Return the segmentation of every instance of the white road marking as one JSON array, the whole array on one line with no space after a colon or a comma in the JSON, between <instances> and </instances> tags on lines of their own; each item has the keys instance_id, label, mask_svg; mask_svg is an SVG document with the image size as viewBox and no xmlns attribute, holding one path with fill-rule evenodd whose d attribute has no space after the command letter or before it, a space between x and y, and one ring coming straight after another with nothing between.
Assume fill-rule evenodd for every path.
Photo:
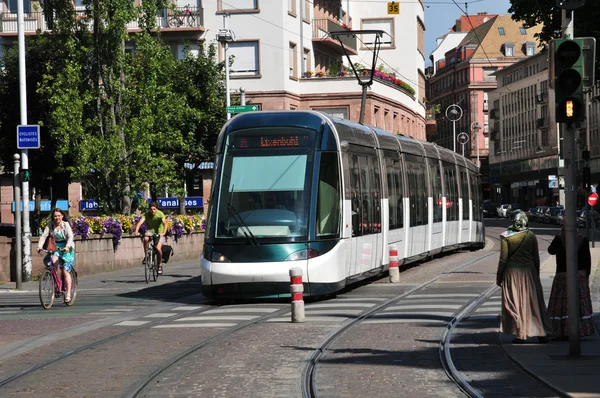
<instances>
[{"instance_id":1,"label":"white road marking","mask_svg":"<svg viewBox=\"0 0 600 398\"><path fill-rule=\"evenodd\" d=\"M350 307L369 308L375 305L375 304L353 303L320 303L318 304L310 304L306 306L306 309L319 308L346 308Z\"/></svg>"},{"instance_id":2,"label":"white road marking","mask_svg":"<svg viewBox=\"0 0 600 398\"><path fill-rule=\"evenodd\" d=\"M232 323L190 323L186 324L176 324L160 325L152 327L154 328L181 328L202 327L213 327L217 328L222 327L224 328L236 326L238 324Z\"/></svg>"},{"instance_id":3,"label":"white road marking","mask_svg":"<svg viewBox=\"0 0 600 398\"><path fill-rule=\"evenodd\" d=\"M180 306L182 307L178 307L171 309L174 311L191 311L203 308L202 306Z\"/></svg>"},{"instance_id":4,"label":"white road marking","mask_svg":"<svg viewBox=\"0 0 600 398\"><path fill-rule=\"evenodd\" d=\"M125 321L115 324L115 326L140 326L149 323L149 321Z\"/></svg>"},{"instance_id":5,"label":"white road marking","mask_svg":"<svg viewBox=\"0 0 600 398\"><path fill-rule=\"evenodd\" d=\"M172 313L155 313L151 314L144 316L144 318L165 318L173 316L178 314Z\"/></svg>"},{"instance_id":6,"label":"white road marking","mask_svg":"<svg viewBox=\"0 0 600 398\"><path fill-rule=\"evenodd\" d=\"M206 316L186 317L175 320L175 322L186 321L193 321L214 320L249 320L257 318L259 316L244 315L240 315L236 316L236 315L227 316Z\"/></svg>"},{"instance_id":7,"label":"white road marking","mask_svg":"<svg viewBox=\"0 0 600 398\"><path fill-rule=\"evenodd\" d=\"M408 309L428 309L428 312L440 312L439 309L459 309L462 305L444 304L403 304L389 307L384 311L390 311Z\"/></svg>"},{"instance_id":8,"label":"white road marking","mask_svg":"<svg viewBox=\"0 0 600 398\"><path fill-rule=\"evenodd\" d=\"M219 308L210 310L203 312L203 314L226 313L245 313L256 312L269 313L277 311L280 308L252 308L248 307L244 308L238 308L232 307L234 308Z\"/></svg>"}]
</instances>

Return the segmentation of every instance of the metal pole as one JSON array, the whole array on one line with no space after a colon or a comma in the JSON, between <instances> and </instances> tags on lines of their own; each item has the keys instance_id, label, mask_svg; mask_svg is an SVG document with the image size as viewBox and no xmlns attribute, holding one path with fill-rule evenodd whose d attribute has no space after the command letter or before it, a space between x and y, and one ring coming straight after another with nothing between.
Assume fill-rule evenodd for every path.
<instances>
[{"instance_id":1,"label":"metal pole","mask_svg":"<svg viewBox=\"0 0 600 398\"><path fill-rule=\"evenodd\" d=\"M364 122L364 118L366 103L366 98L368 86L364 83L362 86L362 92L361 105L359 121L362 124Z\"/></svg>"},{"instance_id":2,"label":"metal pole","mask_svg":"<svg viewBox=\"0 0 600 398\"><path fill-rule=\"evenodd\" d=\"M26 84L25 42L24 31L24 11L23 0L18 0L17 5L18 39L19 61L19 81L21 124L27 126L27 107ZM29 208L29 182L22 180L23 214L22 220L23 224L22 238L23 240L23 257L24 271L23 276L25 281L30 281L32 276L31 249L31 235L29 219L30 219ZM28 149L21 149L21 169L25 170L29 168L28 163Z\"/></svg>"},{"instance_id":3,"label":"metal pole","mask_svg":"<svg viewBox=\"0 0 600 398\"><path fill-rule=\"evenodd\" d=\"M229 70L228 47L228 42L224 41L224 46L225 70L226 99L226 106L229 107L230 105L230 99L229 76ZM228 14L223 14L223 25L225 30L227 30L227 22ZM231 119L231 114L227 111L227 120Z\"/></svg>"},{"instance_id":4,"label":"metal pole","mask_svg":"<svg viewBox=\"0 0 600 398\"><path fill-rule=\"evenodd\" d=\"M578 281L577 277L578 271L577 238L576 199L576 165L574 129L569 125L564 125L563 143L564 147L565 181L565 226L566 248L567 272L567 289L569 329L569 356L581 356L581 351L580 347L579 302Z\"/></svg>"},{"instance_id":5,"label":"metal pole","mask_svg":"<svg viewBox=\"0 0 600 398\"><path fill-rule=\"evenodd\" d=\"M465 145L466 144L462 143L462 155L464 158L464 151Z\"/></svg>"},{"instance_id":6,"label":"metal pole","mask_svg":"<svg viewBox=\"0 0 600 398\"><path fill-rule=\"evenodd\" d=\"M22 264L23 260L22 253L21 226L21 196L19 176L20 162L20 154L14 154L14 178L13 183L14 191L15 213L14 211L15 223L15 245L16 283L16 290L22 290Z\"/></svg>"},{"instance_id":7,"label":"metal pole","mask_svg":"<svg viewBox=\"0 0 600 398\"><path fill-rule=\"evenodd\" d=\"M246 104L246 98L245 89L244 87L240 87L239 89L240 93L240 104L241 106L245 106Z\"/></svg>"},{"instance_id":8,"label":"metal pole","mask_svg":"<svg viewBox=\"0 0 600 398\"><path fill-rule=\"evenodd\" d=\"M479 141L478 136L479 138L479 129L476 128L475 131L476 152L477 154L477 167L480 168L480 163L479 146Z\"/></svg>"},{"instance_id":9,"label":"metal pole","mask_svg":"<svg viewBox=\"0 0 600 398\"><path fill-rule=\"evenodd\" d=\"M303 23L304 16L304 12L305 4L302 0L300 3L300 8L299 12L300 18L299 17L300 29L300 49L302 58L301 61L301 72L300 77L305 77L306 70L304 58L305 54L303 45L304 41L303 30L304 21ZM308 63L308 58L306 62Z\"/></svg>"},{"instance_id":10,"label":"metal pole","mask_svg":"<svg viewBox=\"0 0 600 398\"><path fill-rule=\"evenodd\" d=\"M453 151L456 152L456 131L455 124L457 122L453 120Z\"/></svg>"}]
</instances>

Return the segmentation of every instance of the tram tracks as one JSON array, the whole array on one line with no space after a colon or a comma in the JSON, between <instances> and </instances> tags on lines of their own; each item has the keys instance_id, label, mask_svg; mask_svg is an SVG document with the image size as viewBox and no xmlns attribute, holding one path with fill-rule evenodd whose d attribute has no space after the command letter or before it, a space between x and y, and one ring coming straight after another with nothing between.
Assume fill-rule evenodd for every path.
<instances>
[{"instance_id":1,"label":"tram tracks","mask_svg":"<svg viewBox=\"0 0 600 398\"><path fill-rule=\"evenodd\" d=\"M382 311L423 290L434 283L450 275L487 258L491 256L496 256L496 251L472 260L453 269L448 272L440 274L400 295L387 300L356 317L328 335L309 357L302 374L302 398L314 398L318 397L316 382L317 366L330 347L343 335L366 319ZM440 343L440 359L445 372L458 386L461 390L467 393L471 391L476 394L476 390L469 385L455 368L451 358L450 343L454 329L462 319L473 311L480 303L484 301L496 291L497 287L493 285L478 296L465 304L456 312L444 330ZM468 395L476 398L481 395Z\"/></svg>"}]
</instances>

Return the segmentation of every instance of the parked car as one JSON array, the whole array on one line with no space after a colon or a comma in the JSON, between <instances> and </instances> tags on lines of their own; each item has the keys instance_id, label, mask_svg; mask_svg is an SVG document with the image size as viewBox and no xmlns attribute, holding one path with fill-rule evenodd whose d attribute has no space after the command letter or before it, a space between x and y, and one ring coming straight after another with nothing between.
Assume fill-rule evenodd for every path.
<instances>
[{"instance_id":1,"label":"parked car","mask_svg":"<svg viewBox=\"0 0 600 398\"><path fill-rule=\"evenodd\" d=\"M553 224L557 224L557 217L560 212L561 209L562 211L562 206L556 206L554 207L549 207L544 214L544 218L543 221L544 223Z\"/></svg>"},{"instance_id":2,"label":"parked car","mask_svg":"<svg viewBox=\"0 0 600 398\"><path fill-rule=\"evenodd\" d=\"M535 207L531 207L533 208L529 208L526 212L526 214L530 222L533 221L535 221L535 219L537 208Z\"/></svg>"},{"instance_id":3,"label":"parked car","mask_svg":"<svg viewBox=\"0 0 600 398\"><path fill-rule=\"evenodd\" d=\"M508 209L507 212L507 218L512 218L512 215L518 210L520 210L520 205L518 204L511 204Z\"/></svg>"},{"instance_id":4,"label":"parked car","mask_svg":"<svg viewBox=\"0 0 600 398\"><path fill-rule=\"evenodd\" d=\"M544 223L544 215L546 211L548 208L548 206L537 206L536 210L535 219L534 221L542 223L543 221Z\"/></svg>"},{"instance_id":5,"label":"parked car","mask_svg":"<svg viewBox=\"0 0 600 398\"><path fill-rule=\"evenodd\" d=\"M497 217L497 205L493 202L489 200L484 200L483 203L483 216L486 217Z\"/></svg>"},{"instance_id":6,"label":"parked car","mask_svg":"<svg viewBox=\"0 0 600 398\"><path fill-rule=\"evenodd\" d=\"M509 204L502 204L498 209L498 216L503 218L507 218L508 216L508 212L510 208L511 205Z\"/></svg>"}]
</instances>

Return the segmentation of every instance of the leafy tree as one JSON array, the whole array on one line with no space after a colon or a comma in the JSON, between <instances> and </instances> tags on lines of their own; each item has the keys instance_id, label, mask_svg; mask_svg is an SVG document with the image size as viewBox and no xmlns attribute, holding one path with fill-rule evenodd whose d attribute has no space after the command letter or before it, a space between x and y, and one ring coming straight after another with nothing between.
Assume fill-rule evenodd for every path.
<instances>
[{"instance_id":1,"label":"leafy tree","mask_svg":"<svg viewBox=\"0 0 600 398\"><path fill-rule=\"evenodd\" d=\"M67 178L81 180L87 194L97 199L109 210L130 211L132 193L140 191L150 181L153 193L168 189L179 196L183 195L184 162L197 163L211 158L216 136L225 119L223 64L216 62L215 47L202 48L195 57L188 51L184 60L176 60L170 48L162 42L155 25L157 12L167 4L165 0L144 1L141 6L135 8L130 0L86 0L86 13L75 12L71 0L52 0L44 3L45 15L54 15L51 34L39 34L28 40L28 65L34 57L39 57L38 69L29 69L30 108L36 111L29 123L41 123L45 135L44 146L38 153L46 159L39 163L47 174L58 173ZM6 72L0 76L0 101L8 105L18 91L18 67L15 53L8 52ZM11 119L19 112L0 108L0 128L7 137L16 124ZM142 32L129 36L126 29L127 23L137 20ZM135 43L135 52L131 54L124 52L126 40Z\"/></svg>"},{"instance_id":2,"label":"leafy tree","mask_svg":"<svg viewBox=\"0 0 600 398\"><path fill-rule=\"evenodd\" d=\"M541 43L548 43L552 38L561 38L561 10L557 8L555 0L539 0L535 1L527 0L511 0L511 6L508 11L513 14L512 17L514 21L523 21L524 28L529 28L542 23L543 27L541 33L537 35ZM574 33L575 37L594 37L598 40L600 37L600 29L597 22L600 18L600 7L598 7L597 1L591 0L587 0L584 6L574 11ZM595 75L596 79L600 79L600 45L596 45L596 71Z\"/></svg>"}]
</instances>

